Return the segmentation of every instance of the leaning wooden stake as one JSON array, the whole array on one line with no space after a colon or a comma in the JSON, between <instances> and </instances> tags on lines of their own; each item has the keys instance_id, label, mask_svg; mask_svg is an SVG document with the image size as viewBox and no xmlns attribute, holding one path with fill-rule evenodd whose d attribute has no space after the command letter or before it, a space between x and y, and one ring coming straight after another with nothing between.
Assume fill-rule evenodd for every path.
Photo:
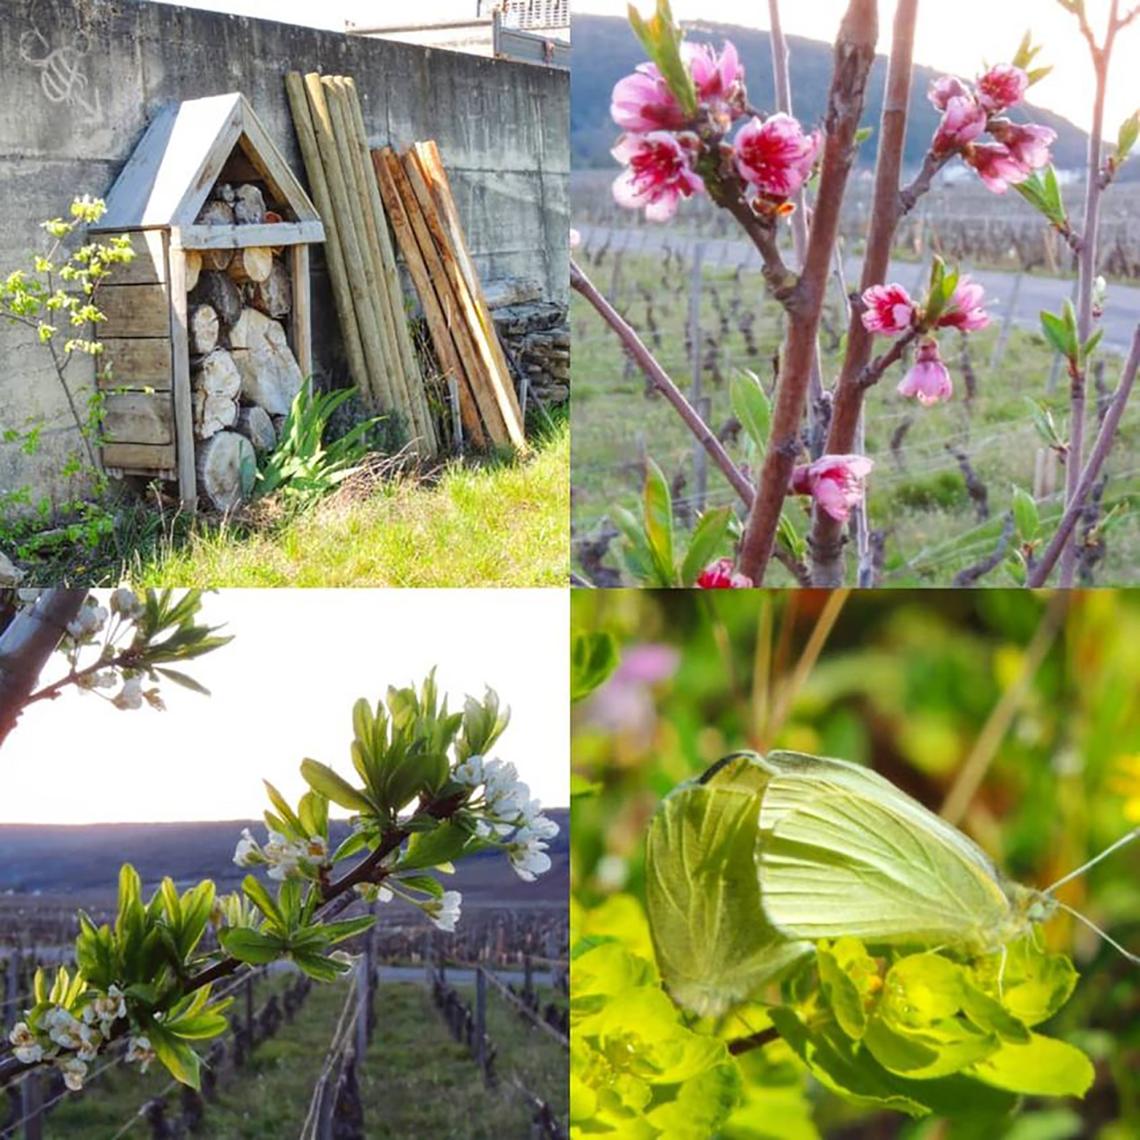
<instances>
[{"instance_id":1,"label":"leaning wooden stake","mask_svg":"<svg viewBox=\"0 0 1140 1140\"><path fill-rule=\"evenodd\" d=\"M318 145L311 111L305 92L304 80L299 72L289 72L286 77L286 87L297 137L305 165L311 192L326 231L325 255L351 378L360 393L365 396L369 390L369 382L339 230L339 223Z\"/></svg>"},{"instance_id":2,"label":"leaning wooden stake","mask_svg":"<svg viewBox=\"0 0 1140 1140\"><path fill-rule=\"evenodd\" d=\"M370 151L359 98L353 79L345 78L344 85L351 125L355 133L365 185L374 219L379 252L381 277L385 287L381 296L390 311L397 351L407 386L410 400L422 422L423 431L433 453L438 450L438 442L418 360L416 356L403 305L403 295L387 220L372 167Z\"/></svg>"},{"instance_id":3,"label":"leaning wooden stake","mask_svg":"<svg viewBox=\"0 0 1140 1140\"><path fill-rule=\"evenodd\" d=\"M470 384L449 329L449 314L439 296L394 180L387 163L399 161L391 151L373 151L371 156L379 189L406 265L422 304L436 356L446 376L455 386L463 428L477 446L485 446L486 438Z\"/></svg>"}]
</instances>

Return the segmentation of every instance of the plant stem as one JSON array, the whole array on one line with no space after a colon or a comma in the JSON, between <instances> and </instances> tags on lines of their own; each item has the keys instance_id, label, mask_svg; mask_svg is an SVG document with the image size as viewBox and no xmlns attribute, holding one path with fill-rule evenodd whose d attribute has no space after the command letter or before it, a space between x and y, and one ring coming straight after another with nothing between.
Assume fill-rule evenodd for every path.
<instances>
[{"instance_id":1,"label":"plant stem","mask_svg":"<svg viewBox=\"0 0 1140 1140\"><path fill-rule=\"evenodd\" d=\"M1130 353L1123 370L1119 384L1106 413L1084 469L1081 473L1074 493L1068 501L1057 530L1027 580L1027 586L1034 588L1044 586L1076 525L1088 496L1110 451L1140 365L1140 325L1134 335Z\"/></svg>"},{"instance_id":2,"label":"plant stem","mask_svg":"<svg viewBox=\"0 0 1140 1140\"><path fill-rule=\"evenodd\" d=\"M1107 77L1112 48L1118 26L1118 0L1112 0L1104 46L1098 45L1082 12L1080 16L1082 33L1088 42L1094 68L1096 87L1088 149L1083 226L1078 261L1077 308L1078 339L1081 346L1087 341L1092 331L1092 296L1099 249L1099 230L1101 183L1101 158ZM1071 371L1069 447L1066 469L1066 506L1075 500L1083 459L1085 407L1085 370L1082 366ZM1077 561L1077 544L1075 539L1062 551L1060 585L1065 588L1072 587Z\"/></svg>"},{"instance_id":3,"label":"plant stem","mask_svg":"<svg viewBox=\"0 0 1140 1140\"><path fill-rule=\"evenodd\" d=\"M770 437L756 495L751 508L741 552L740 571L760 586L772 554L781 511L800 446L799 434L807 396L810 373L844 193L854 158L856 133L864 104L866 83L873 61L878 28L875 0L850 0L836 41L835 60L824 130L825 137L818 195L801 276L787 305L788 327L772 414Z\"/></svg>"},{"instance_id":4,"label":"plant stem","mask_svg":"<svg viewBox=\"0 0 1140 1140\"><path fill-rule=\"evenodd\" d=\"M571 259L571 286L588 301L616 334L632 357L652 383L671 403L686 425L726 477L747 506L753 501L753 490L748 480L732 460L719 440L633 329L603 296L577 264Z\"/></svg>"},{"instance_id":5,"label":"plant stem","mask_svg":"<svg viewBox=\"0 0 1140 1140\"><path fill-rule=\"evenodd\" d=\"M884 283L898 221L929 188L934 176L946 161L928 153L919 177L901 193L899 189L913 71L913 48L919 0L899 0L896 10L881 122L870 223L860 285L860 294L873 285ZM872 378L865 373L871 361L874 335L864 327L858 305L853 307L849 321L845 355L836 386L826 449L827 454L851 454L855 445L866 386L878 379L893 360L887 360ZM843 525L818 508L814 513L811 540L813 584L830 588L841 585L845 577Z\"/></svg>"},{"instance_id":6,"label":"plant stem","mask_svg":"<svg viewBox=\"0 0 1140 1140\"><path fill-rule=\"evenodd\" d=\"M731 1055L736 1056L765 1046L779 1039L781 1034L774 1026L770 1027L747 1036L733 1039L728 1042L728 1050Z\"/></svg>"}]
</instances>

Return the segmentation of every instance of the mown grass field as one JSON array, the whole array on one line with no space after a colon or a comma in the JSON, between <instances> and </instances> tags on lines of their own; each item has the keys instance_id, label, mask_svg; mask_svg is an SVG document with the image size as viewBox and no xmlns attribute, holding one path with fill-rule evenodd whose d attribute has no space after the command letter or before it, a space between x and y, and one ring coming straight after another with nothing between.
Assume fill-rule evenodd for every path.
<instances>
[{"instance_id":1,"label":"mown grass field","mask_svg":"<svg viewBox=\"0 0 1140 1140\"><path fill-rule=\"evenodd\" d=\"M529 1135L529 1116L505 1078L496 1089L487 1090L465 1047L455 1042L431 1002L429 989L415 983L383 983L376 993L377 1028L360 1076L366 1135L377 1140L405 1140L410 1137L430 1137L445 1140L486 1140ZM214 1140L280 1140L297 1136L347 991L345 983L315 986L293 1025L283 1026L276 1037L259 1044L240 1074L227 1073L220 1084L218 1103L208 1106L203 1134ZM170 1079L158 1070L141 1077L136 1069L118 1066L95 1081L82 1096L70 1096L45 1118L44 1140L109 1140L149 1098L161 1094ZM495 997L489 997L488 1030L499 1047L499 1071L505 1077L513 1063L528 1086L548 1098L564 1119L567 1108L567 1064L565 1051L536 1030L530 1030ZM140 1118L124 1135L145 1138L149 1128ZM269 991L267 984L258 988L258 1004ZM176 1109L176 1090L167 1097Z\"/></svg>"},{"instance_id":2,"label":"mown grass field","mask_svg":"<svg viewBox=\"0 0 1140 1140\"><path fill-rule=\"evenodd\" d=\"M995 547L1014 484L1031 491L1041 442L1033 426L1027 398L1043 401L1053 410L1063 435L1069 389L1062 373L1049 385L1054 360L1042 337L1029 329L1011 328L1005 349L995 358L994 347L1001 333L1001 311L995 308L991 328L971 336L966 345L977 379L976 398L967 402L959 334L944 332L940 343L956 385L954 401L925 409L894 394L903 371L896 366L871 393L867 402L867 453L877 460L868 497L871 527L886 530L883 586L950 585L955 573L987 555ZM642 374L623 355L618 341L586 302L575 296L572 312L574 383L572 450L574 539L597 536L613 503L636 508L646 454L681 488L676 496L682 528L691 509L693 440L666 400L648 391ZM770 391L782 332L778 307L764 297L762 281L756 273L709 266L704 270L700 314L703 392L709 401L708 420L717 431L731 418L729 383L735 369L751 368ZM639 332L684 391L691 385L692 362L688 342L691 267L677 254L614 253L585 250L577 256L585 270ZM1126 508L1140 495L1140 412L1134 399L1110 461L1104 508L1119 507L1123 518L1108 532L1106 560L1095 570L1099 585L1134 582L1140 547L1140 520ZM825 379L830 384L841 358L844 327L839 290L834 282L821 338ZM988 490L990 518L979 520L957 460L948 447L962 451ZM713 468L709 473L709 506L735 502L727 483ZM1105 354L1105 382L1111 390L1119 374L1120 358ZM728 441L729 452L741 463L753 459L742 437ZM801 534L807 529L807 513L795 502L788 512ZM981 583L1007 586L1013 580L1001 566ZM1059 502L1055 498L1041 503L1043 523L1060 514ZM766 585L788 585L790 578L774 566ZM1058 306L1067 286L1058 286Z\"/></svg>"}]
</instances>

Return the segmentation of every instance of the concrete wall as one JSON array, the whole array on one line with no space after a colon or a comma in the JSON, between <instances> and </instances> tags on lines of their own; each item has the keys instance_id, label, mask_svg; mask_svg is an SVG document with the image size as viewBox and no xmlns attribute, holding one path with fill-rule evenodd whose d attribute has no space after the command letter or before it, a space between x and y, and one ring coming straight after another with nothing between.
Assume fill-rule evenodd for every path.
<instances>
[{"instance_id":1,"label":"concrete wall","mask_svg":"<svg viewBox=\"0 0 1140 1140\"><path fill-rule=\"evenodd\" d=\"M569 76L563 71L135 0L0 0L0 275L27 262L27 252L39 245L41 220L63 214L76 194L105 195L156 110L169 102L238 90L244 93L293 168L306 182L285 95L284 75L289 69L351 75L356 80L372 145L437 139L476 261L485 278L518 275L541 279L550 298L568 298ZM53 474L76 441L54 374L25 331L0 327L0 427L18 427L30 417L46 417L47 424L41 456L30 458L11 445L0 445L0 490L31 483L38 493L61 490ZM334 379L347 377L322 256L314 257L314 339L318 374Z\"/></svg>"}]
</instances>

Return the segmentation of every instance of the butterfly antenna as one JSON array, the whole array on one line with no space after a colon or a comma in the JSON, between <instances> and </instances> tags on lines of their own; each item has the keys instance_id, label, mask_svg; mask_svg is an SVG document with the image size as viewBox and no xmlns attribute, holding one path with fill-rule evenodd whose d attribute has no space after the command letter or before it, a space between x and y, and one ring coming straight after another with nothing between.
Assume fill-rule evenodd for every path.
<instances>
[{"instance_id":1,"label":"butterfly antenna","mask_svg":"<svg viewBox=\"0 0 1140 1140\"><path fill-rule=\"evenodd\" d=\"M1051 894L1059 887L1084 874L1092 867L1116 851L1140 837L1140 827L1137 827L1117 840L1104 850L1087 862L1069 873L1045 889L1044 893Z\"/></svg>"},{"instance_id":2,"label":"butterfly antenna","mask_svg":"<svg viewBox=\"0 0 1140 1140\"><path fill-rule=\"evenodd\" d=\"M1129 951L1117 942L1103 930L1081 913L1058 900L1057 905L1092 930L1130 962L1140 965L1140 956Z\"/></svg>"}]
</instances>

